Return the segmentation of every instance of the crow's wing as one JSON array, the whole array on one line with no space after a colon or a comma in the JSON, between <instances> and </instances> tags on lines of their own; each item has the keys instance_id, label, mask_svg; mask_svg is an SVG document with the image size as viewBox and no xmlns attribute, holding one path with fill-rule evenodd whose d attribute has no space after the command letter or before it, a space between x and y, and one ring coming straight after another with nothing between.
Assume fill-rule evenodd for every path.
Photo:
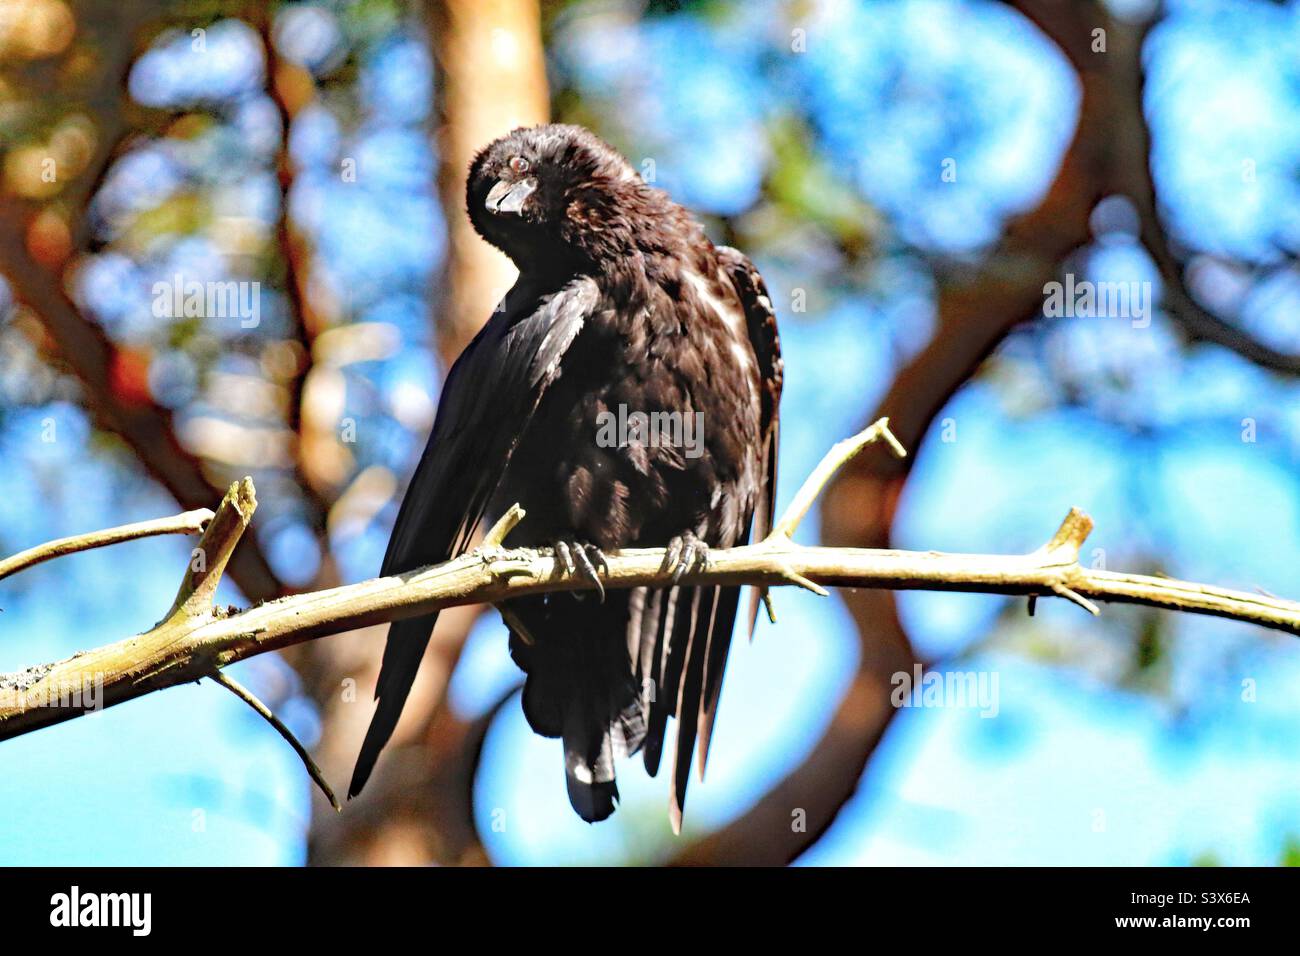
<instances>
[{"instance_id":1,"label":"crow's wing","mask_svg":"<svg viewBox=\"0 0 1300 956\"><path fill-rule=\"evenodd\" d=\"M730 246L717 247L719 258L731 278L744 306L749 337L757 360L761 382L760 455L760 482L759 497L755 507L752 540L761 541L771 532L774 520L779 434L779 405L783 383L783 365L776 315L764 281L752 262L741 252ZM766 588L752 588L749 615L750 635L754 631L759 605Z\"/></svg>"},{"instance_id":2,"label":"crow's wing","mask_svg":"<svg viewBox=\"0 0 1300 956\"><path fill-rule=\"evenodd\" d=\"M560 359L596 309L601 296L593 279L580 277L553 294L538 298L518 284L452 367L445 383L432 434L402 502L380 573L389 575L448 560L464 551L503 474L514 449L546 389L560 374ZM359 794L396 725L437 618L437 613L392 623L376 688L378 704L358 757L348 796Z\"/></svg>"},{"instance_id":3,"label":"crow's wing","mask_svg":"<svg viewBox=\"0 0 1300 956\"><path fill-rule=\"evenodd\" d=\"M698 754L699 774L703 777L739 600L739 587L678 587L664 591L642 592L629 625L628 644L640 650L636 659L638 680L652 682L658 697L649 707L643 757L647 771L654 776L660 763L667 716L675 716L677 737L671 784L670 820L675 831L680 831L692 753ZM742 478L730 487L709 518L710 546L728 547L749 541L751 517L754 537L765 538L772 526L776 468L778 413L782 382L782 365L774 311L761 276L745 256L734 248L718 247L718 258L739 297L758 372L759 429L757 446L742 450L751 457L751 466L738 469ZM760 593L756 591L751 616L751 631Z\"/></svg>"},{"instance_id":4,"label":"crow's wing","mask_svg":"<svg viewBox=\"0 0 1300 956\"><path fill-rule=\"evenodd\" d=\"M758 364L760 397L760 445L756 450L758 486L754 494L752 533L747 528L737 534L735 543L765 539L773 526L779 430L779 405L783 381L783 370L776 316L763 279L746 255L731 247L717 247L719 259L731 279L743 305L748 335ZM715 589L707 625L699 636L703 639L702 662L690 661L682 695L698 701L697 714L680 712L677 718L694 717L698 734L698 770L704 775L738 603L739 588ZM759 603L765 589L752 587L748 622L752 638ZM681 796L684 797L687 764L679 767Z\"/></svg>"}]
</instances>

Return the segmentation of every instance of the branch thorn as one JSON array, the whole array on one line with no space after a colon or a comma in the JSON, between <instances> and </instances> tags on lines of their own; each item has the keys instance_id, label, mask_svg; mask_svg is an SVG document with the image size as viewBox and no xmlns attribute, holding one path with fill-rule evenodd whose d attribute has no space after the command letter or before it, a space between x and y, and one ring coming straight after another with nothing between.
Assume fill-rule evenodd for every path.
<instances>
[{"instance_id":1,"label":"branch thorn","mask_svg":"<svg viewBox=\"0 0 1300 956\"><path fill-rule=\"evenodd\" d=\"M1093 528L1093 521L1086 513L1077 508L1071 509L1049 541L1042 549L1045 553L1068 555L1070 562L1077 562L1080 549Z\"/></svg>"},{"instance_id":2,"label":"branch thorn","mask_svg":"<svg viewBox=\"0 0 1300 956\"><path fill-rule=\"evenodd\" d=\"M1094 616L1099 616L1100 610L1097 605L1064 584L1057 583L1052 585L1054 593L1076 604Z\"/></svg>"},{"instance_id":3,"label":"branch thorn","mask_svg":"<svg viewBox=\"0 0 1300 956\"><path fill-rule=\"evenodd\" d=\"M783 565L781 569L781 576L787 581L804 589L823 597L828 597L829 593L826 589L795 571L787 565Z\"/></svg>"},{"instance_id":4,"label":"branch thorn","mask_svg":"<svg viewBox=\"0 0 1300 956\"><path fill-rule=\"evenodd\" d=\"M196 550L197 560L191 559L172 606L165 618L170 621L180 615L193 617L207 613L225 568L243 533L250 523L257 504L255 489L251 477L245 477L231 484L216 512L208 522Z\"/></svg>"},{"instance_id":5,"label":"branch thorn","mask_svg":"<svg viewBox=\"0 0 1300 956\"><path fill-rule=\"evenodd\" d=\"M526 512L519 503L515 503L497 520L484 536L481 548L485 550L498 549L502 547L504 540L508 535L522 520L525 516Z\"/></svg>"}]
</instances>

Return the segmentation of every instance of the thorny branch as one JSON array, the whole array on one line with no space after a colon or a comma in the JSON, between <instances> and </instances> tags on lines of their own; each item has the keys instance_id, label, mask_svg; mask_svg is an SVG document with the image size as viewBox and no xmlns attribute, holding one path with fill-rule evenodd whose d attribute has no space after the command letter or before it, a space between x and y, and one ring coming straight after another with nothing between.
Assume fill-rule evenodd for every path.
<instances>
[{"instance_id":1,"label":"thorny branch","mask_svg":"<svg viewBox=\"0 0 1300 956\"><path fill-rule=\"evenodd\" d=\"M97 706L106 707L208 676L234 690L219 670L246 658L340 632L463 604L494 603L534 593L588 588L593 585L566 573L549 553L531 549L505 549L501 542L526 515L515 505L485 536L486 546L449 562L402 574L275 600L236 613L210 603L216 585L257 504L250 478L234 484L209 522L169 613L150 631L60 661L0 676L0 741L79 716L84 710L77 690L93 681ZM790 539L799 522L836 469L867 444L883 438L898 454L902 451L883 418L854 438L836 445L809 478L769 537L757 544L710 553L707 567L692 570L682 580L689 584L767 585L795 584L825 594L825 587L913 589L1062 597L1096 614L1096 601L1130 603L1234 619L1300 635L1300 602L1174 579L1083 568L1078 561L1080 547L1093 527L1090 517L1073 508L1045 546L1022 556L800 546ZM609 556L604 585L608 588L669 585L664 549L633 549ZM306 750L242 687L238 692L304 755ZM329 794L317 769L312 775ZM111 538L111 530L89 538Z\"/></svg>"}]
</instances>

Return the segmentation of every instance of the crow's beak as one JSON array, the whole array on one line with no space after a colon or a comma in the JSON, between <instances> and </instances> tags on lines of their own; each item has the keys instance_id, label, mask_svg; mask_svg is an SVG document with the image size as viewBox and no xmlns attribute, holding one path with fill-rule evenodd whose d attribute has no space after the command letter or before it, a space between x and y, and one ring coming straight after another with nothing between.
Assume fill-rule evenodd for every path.
<instances>
[{"instance_id":1,"label":"crow's beak","mask_svg":"<svg viewBox=\"0 0 1300 956\"><path fill-rule=\"evenodd\" d=\"M525 199L536 190L537 184L535 179L530 178L516 182L499 181L492 187L487 196L485 204L487 209L495 213L520 213Z\"/></svg>"}]
</instances>

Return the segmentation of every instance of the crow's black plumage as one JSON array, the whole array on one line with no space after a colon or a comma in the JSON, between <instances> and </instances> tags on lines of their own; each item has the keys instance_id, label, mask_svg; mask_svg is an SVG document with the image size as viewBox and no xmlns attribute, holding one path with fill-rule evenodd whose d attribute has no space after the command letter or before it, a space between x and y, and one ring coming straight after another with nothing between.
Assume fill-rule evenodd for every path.
<instances>
[{"instance_id":1,"label":"crow's black plumage","mask_svg":"<svg viewBox=\"0 0 1300 956\"><path fill-rule=\"evenodd\" d=\"M520 278L447 377L432 435L399 512L381 572L390 574L449 559L465 549L477 523L519 501L528 515L506 541L507 546L552 546L574 572L596 577L603 554L627 547L668 547L680 569L707 558L707 548L739 545L771 528L782 368L774 312L760 276L741 252L713 245L686 211L648 184L613 149L579 126L550 125L514 131L483 149L471 166L467 191L468 213L479 234L511 256ZM537 734L562 738L569 796L574 809L589 822L609 816L617 798L613 758L642 750L647 771L657 773L670 715L677 724L670 818L679 830L692 754L698 748L702 776L738 603L739 587L676 587L523 597L501 605L514 659L528 675L523 695L524 714ZM392 624L376 692L378 707L362 748L349 794L358 794L397 721L437 617L433 615ZM634 427L611 443L608 423L637 414L675 416L676 432ZM681 426L701 425L688 446Z\"/></svg>"}]
</instances>

